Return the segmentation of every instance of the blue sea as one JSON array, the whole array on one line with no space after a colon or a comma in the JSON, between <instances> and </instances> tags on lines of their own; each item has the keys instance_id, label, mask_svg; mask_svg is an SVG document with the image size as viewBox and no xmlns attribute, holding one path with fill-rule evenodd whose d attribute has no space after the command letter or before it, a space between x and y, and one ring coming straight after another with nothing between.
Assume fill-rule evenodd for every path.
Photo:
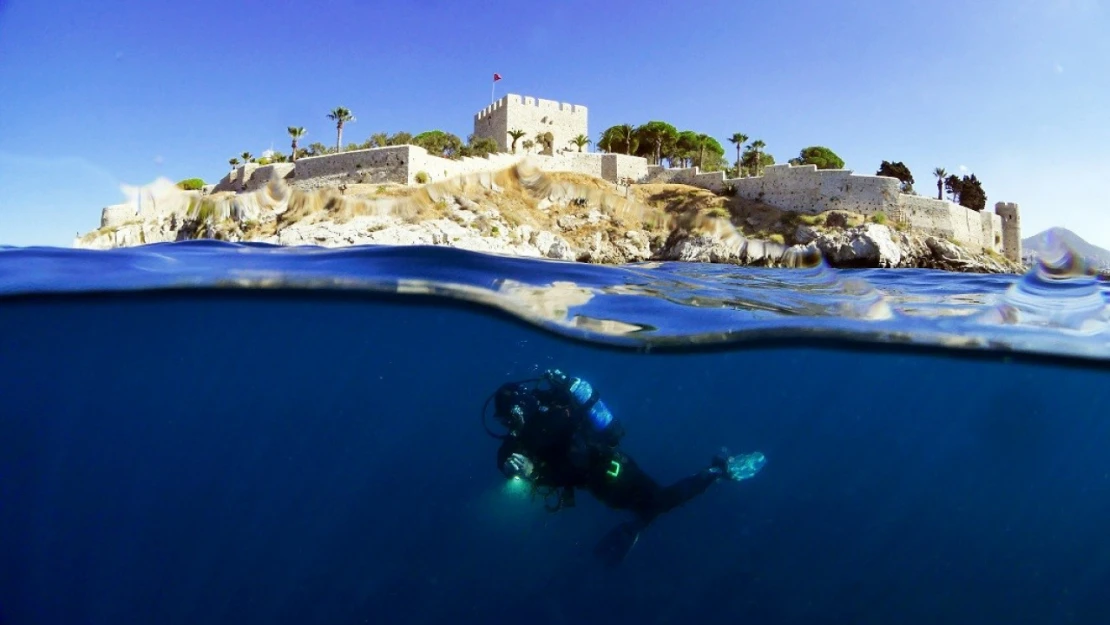
<instances>
[{"instance_id":1,"label":"blue sea","mask_svg":"<svg viewBox=\"0 0 1110 625\"><path fill-rule=\"evenodd\" d=\"M1065 252L1018 276L895 270L773 269L668 262L611 267L487 255L442 247L289 248L197 241L104 251L0 247L0 624L28 624L585 624L1110 624L1110 289ZM602 568L590 550L608 530L629 517L580 492L575 507L551 513L502 476L481 416L484 401L504 382L536 377L552 367L590 381L627 429L621 448L664 485L703 469L720 449L763 452L768 464L750 480L721 483L650 525L620 567Z\"/></svg>"}]
</instances>

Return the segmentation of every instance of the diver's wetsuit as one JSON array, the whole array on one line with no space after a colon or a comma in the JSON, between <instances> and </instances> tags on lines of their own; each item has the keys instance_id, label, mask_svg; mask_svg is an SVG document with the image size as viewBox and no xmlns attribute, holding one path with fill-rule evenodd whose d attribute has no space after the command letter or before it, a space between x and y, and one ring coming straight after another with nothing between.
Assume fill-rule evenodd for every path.
<instances>
[{"instance_id":1,"label":"diver's wetsuit","mask_svg":"<svg viewBox=\"0 0 1110 625\"><path fill-rule=\"evenodd\" d=\"M600 501L611 507L635 512L644 524L701 494L720 477L720 473L704 470L666 487L661 486L638 466L636 462L617 447L623 431L615 421L603 432L594 431L557 391L539 391L532 394L526 407L524 423L515 436L505 438L497 453L498 468L503 468L507 459L516 452L526 457L534 464L530 481L537 486L555 489L585 489Z\"/></svg>"}]
</instances>

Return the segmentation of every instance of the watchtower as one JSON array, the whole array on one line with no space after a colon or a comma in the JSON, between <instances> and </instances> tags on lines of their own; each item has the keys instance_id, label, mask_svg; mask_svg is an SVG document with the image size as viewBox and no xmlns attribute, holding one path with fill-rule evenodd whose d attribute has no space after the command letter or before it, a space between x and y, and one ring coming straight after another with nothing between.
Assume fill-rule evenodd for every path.
<instances>
[{"instance_id":1,"label":"watchtower","mask_svg":"<svg viewBox=\"0 0 1110 625\"><path fill-rule=\"evenodd\" d=\"M1017 262L1021 262L1022 254L1022 247L1020 225L1020 211L1017 203L997 202L995 206L995 213L1000 216L1002 224L1002 239L1004 256L1008 259Z\"/></svg>"},{"instance_id":2,"label":"watchtower","mask_svg":"<svg viewBox=\"0 0 1110 625\"><path fill-rule=\"evenodd\" d=\"M589 137L586 106L564 103L513 94L508 94L476 114L474 118L474 135L478 137L489 137L495 141L501 151L510 152L513 143L509 131L518 130L525 132L517 142L517 153L521 152L521 144L527 140L534 141L537 152L549 154L568 149L577 150L569 141L581 134Z\"/></svg>"}]
</instances>

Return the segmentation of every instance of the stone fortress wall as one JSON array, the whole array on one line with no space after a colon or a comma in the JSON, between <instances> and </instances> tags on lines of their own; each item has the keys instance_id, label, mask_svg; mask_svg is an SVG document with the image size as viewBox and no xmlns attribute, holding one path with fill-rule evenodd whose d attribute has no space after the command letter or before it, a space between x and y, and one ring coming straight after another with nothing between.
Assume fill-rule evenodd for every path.
<instances>
[{"instance_id":1,"label":"stone fortress wall","mask_svg":"<svg viewBox=\"0 0 1110 625\"><path fill-rule=\"evenodd\" d=\"M813 165L794 166L787 164L768 166L759 177L726 179L723 171L701 173L698 168L667 168L648 164L646 159L629 155L578 151L568 140L581 133L588 136L587 107L510 94L474 115L474 134L493 138L504 151L481 157L448 159L430 154L421 147L405 145L344 152L261 166L255 163L241 164L222 179L211 191L253 191L276 179L303 189L348 183L413 185L422 172L430 183L465 174L493 171L510 167L526 157L543 171L568 171L594 176L615 183L680 183L720 193L730 186L739 197L759 201L781 210L813 214L831 210L844 210L871 216L881 213L922 233L958 241L973 250L989 249L1021 262L1020 213L1017 204L998 202L994 213L973 211L947 201L900 193L897 178L855 174L850 170L819 170ZM152 197L103 208L101 227L116 226L136 218L158 215L183 208L155 203ZM521 144L541 132L553 133L553 155L526 153ZM515 154L508 152L512 143L507 131L516 128L525 131Z\"/></svg>"},{"instance_id":2,"label":"stone fortress wall","mask_svg":"<svg viewBox=\"0 0 1110 625\"><path fill-rule=\"evenodd\" d=\"M502 152L509 152L512 140L508 132L517 128L525 133L518 141L518 149L524 140L536 140L537 134L549 132L553 135L552 150L554 154L569 148L571 139L581 134L589 137L588 126L588 109L584 106L512 94L508 94L476 114L474 118L473 133L479 137L488 137L496 142ZM577 150L576 146L569 149Z\"/></svg>"},{"instance_id":3,"label":"stone fortress wall","mask_svg":"<svg viewBox=\"0 0 1110 625\"><path fill-rule=\"evenodd\" d=\"M854 174L851 170L818 170L815 165L800 165L781 164L766 167L760 177L726 179L723 171L699 173L698 168L670 169L651 165L643 182L687 184L719 192L732 185L736 195L749 200L757 200L778 209L808 214L816 214L830 210L844 210L870 217L882 213L893 221L901 221L918 232L961 242L972 251L988 250L1003 253L1010 258L1016 244L1020 256L1020 223L1016 218L1017 205L998 203L995 214L975 211L949 201L900 193L900 181L891 177ZM1006 238L1003 220L1010 211L1016 216L1010 220L1010 237Z\"/></svg>"}]
</instances>

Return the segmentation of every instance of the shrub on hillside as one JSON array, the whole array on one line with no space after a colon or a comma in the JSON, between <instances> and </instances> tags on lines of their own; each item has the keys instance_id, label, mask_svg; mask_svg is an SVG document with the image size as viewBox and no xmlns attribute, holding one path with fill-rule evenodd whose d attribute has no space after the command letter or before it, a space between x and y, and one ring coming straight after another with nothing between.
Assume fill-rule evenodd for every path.
<instances>
[{"instance_id":1,"label":"shrub on hillside","mask_svg":"<svg viewBox=\"0 0 1110 625\"><path fill-rule=\"evenodd\" d=\"M425 171L420 171L415 174L414 180L418 184L426 184L429 180L429 176Z\"/></svg>"},{"instance_id":2,"label":"shrub on hillside","mask_svg":"<svg viewBox=\"0 0 1110 625\"><path fill-rule=\"evenodd\" d=\"M205 182L201 179L197 178L192 178L183 180L177 183L178 187L184 190L200 190L205 186Z\"/></svg>"}]
</instances>

